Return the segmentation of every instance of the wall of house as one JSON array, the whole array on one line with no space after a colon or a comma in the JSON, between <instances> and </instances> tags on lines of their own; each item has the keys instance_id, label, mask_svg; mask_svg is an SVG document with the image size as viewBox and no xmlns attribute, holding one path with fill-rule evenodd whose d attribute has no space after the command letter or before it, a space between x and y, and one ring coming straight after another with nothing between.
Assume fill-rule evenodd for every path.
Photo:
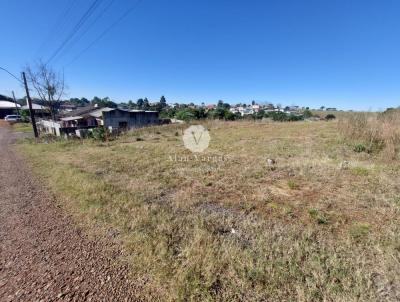
<instances>
[{"instance_id":1,"label":"wall of house","mask_svg":"<svg viewBox=\"0 0 400 302\"><path fill-rule=\"evenodd\" d=\"M59 136L61 135L60 128L61 130L61 126L60 123L55 122L51 121L43 120L37 123L38 126L40 131L42 132L49 133L54 135Z\"/></svg>"},{"instance_id":2,"label":"wall of house","mask_svg":"<svg viewBox=\"0 0 400 302\"><path fill-rule=\"evenodd\" d=\"M10 115L16 114L16 110L14 109L0 109L0 119L4 119L5 116Z\"/></svg>"},{"instance_id":3,"label":"wall of house","mask_svg":"<svg viewBox=\"0 0 400 302\"><path fill-rule=\"evenodd\" d=\"M122 128L126 124L126 128L130 129L144 127L159 124L159 117L158 112L131 112L120 110L112 110L114 111L104 112L103 113L104 126L107 128L117 129Z\"/></svg>"}]
</instances>

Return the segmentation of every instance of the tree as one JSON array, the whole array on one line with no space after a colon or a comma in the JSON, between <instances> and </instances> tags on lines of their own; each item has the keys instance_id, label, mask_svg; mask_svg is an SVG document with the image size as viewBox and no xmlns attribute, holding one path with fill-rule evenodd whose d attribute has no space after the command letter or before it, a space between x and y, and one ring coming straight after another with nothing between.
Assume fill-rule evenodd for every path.
<instances>
[{"instance_id":1,"label":"tree","mask_svg":"<svg viewBox=\"0 0 400 302\"><path fill-rule=\"evenodd\" d=\"M92 105L98 104L102 101L99 97L95 96L94 97L91 102Z\"/></svg>"},{"instance_id":2,"label":"tree","mask_svg":"<svg viewBox=\"0 0 400 302\"><path fill-rule=\"evenodd\" d=\"M265 117L265 111L263 110L259 110L256 114L256 119L263 119L261 118Z\"/></svg>"},{"instance_id":3,"label":"tree","mask_svg":"<svg viewBox=\"0 0 400 302\"><path fill-rule=\"evenodd\" d=\"M166 107L167 106L167 102L165 97L163 96L162 95L159 102L161 109L162 109Z\"/></svg>"},{"instance_id":4,"label":"tree","mask_svg":"<svg viewBox=\"0 0 400 302\"><path fill-rule=\"evenodd\" d=\"M60 103L60 101L65 92L64 91L65 87L64 76L63 74L56 73L52 68L43 62L39 61L33 68L29 65L25 68L28 81L32 84L42 102L49 107L52 118L54 121L56 118L56 113Z\"/></svg>"},{"instance_id":5,"label":"tree","mask_svg":"<svg viewBox=\"0 0 400 302\"><path fill-rule=\"evenodd\" d=\"M224 119L227 120L232 121L236 119L236 115L230 111L229 110L225 110L224 115Z\"/></svg>"},{"instance_id":6,"label":"tree","mask_svg":"<svg viewBox=\"0 0 400 302\"><path fill-rule=\"evenodd\" d=\"M313 116L312 112L309 110L305 110L303 113L304 118L309 118Z\"/></svg>"},{"instance_id":7,"label":"tree","mask_svg":"<svg viewBox=\"0 0 400 302\"><path fill-rule=\"evenodd\" d=\"M144 102L145 101L141 98L137 100L137 105L138 109L143 109Z\"/></svg>"},{"instance_id":8,"label":"tree","mask_svg":"<svg viewBox=\"0 0 400 302\"><path fill-rule=\"evenodd\" d=\"M109 97L106 97L101 100L101 102L97 105L100 107L105 107L116 108L118 107L116 103L112 101L111 101Z\"/></svg>"},{"instance_id":9,"label":"tree","mask_svg":"<svg viewBox=\"0 0 400 302\"><path fill-rule=\"evenodd\" d=\"M128 103L128 108L133 109L136 107L136 103L131 100L129 100Z\"/></svg>"},{"instance_id":10,"label":"tree","mask_svg":"<svg viewBox=\"0 0 400 302\"><path fill-rule=\"evenodd\" d=\"M148 100L146 97L143 101L143 109L145 110L149 110L150 109L150 105Z\"/></svg>"}]
</instances>

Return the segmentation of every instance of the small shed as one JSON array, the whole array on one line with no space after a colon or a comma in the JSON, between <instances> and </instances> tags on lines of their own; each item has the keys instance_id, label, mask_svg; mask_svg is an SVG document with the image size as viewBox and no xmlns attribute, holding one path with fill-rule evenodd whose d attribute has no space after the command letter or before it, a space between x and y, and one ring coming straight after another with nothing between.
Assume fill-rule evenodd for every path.
<instances>
[{"instance_id":1,"label":"small shed","mask_svg":"<svg viewBox=\"0 0 400 302\"><path fill-rule=\"evenodd\" d=\"M154 125L160 124L159 113L156 111L132 110L131 111L127 110L117 109L113 109L115 110L105 111L102 112L103 118L103 123L106 128L111 129L116 129L125 130L144 127Z\"/></svg>"}]
</instances>

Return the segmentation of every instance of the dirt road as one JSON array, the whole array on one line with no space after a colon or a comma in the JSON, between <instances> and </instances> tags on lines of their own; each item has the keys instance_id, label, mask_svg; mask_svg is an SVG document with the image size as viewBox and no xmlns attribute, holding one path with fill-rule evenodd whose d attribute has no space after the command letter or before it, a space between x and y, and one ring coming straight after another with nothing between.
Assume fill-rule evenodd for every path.
<instances>
[{"instance_id":1,"label":"dirt road","mask_svg":"<svg viewBox=\"0 0 400 302\"><path fill-rule=\"evenodd\" d=\"M53 199L33 177L21 158L15 152L11 144L13 136L9 129L0 126L0 301L135 301L138 290L137 282L128 277L128 268L119 261L115 261L121 253L111 240L104 239L94 240L87 237L57 205Z\"/></svg>"}]
</instances>

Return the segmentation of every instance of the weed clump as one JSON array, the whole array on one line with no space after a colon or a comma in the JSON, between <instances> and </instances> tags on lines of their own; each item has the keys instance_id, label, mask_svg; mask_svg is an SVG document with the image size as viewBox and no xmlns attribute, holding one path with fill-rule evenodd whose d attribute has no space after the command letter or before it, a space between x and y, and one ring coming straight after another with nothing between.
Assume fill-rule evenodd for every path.
<instances>
[{"instance_id":1,"label":"weed clump","mask_svg":"<svg viewBox=\"0 0 400 302\"><path fill-rule=\"evenodd\" d=\"M400 110L390 110L383 113L376 114L370 113L355 113L342 118L339 123L339 130L343 137L350 142L360 142L353 151L357 152L362 152L367 151L371 153L378 153L382 152L382 157L393 160L397 158L400 150Z\"/></svg>"},{"instance_id":2,"label":"weed clump","mask_svg":"<svg viewBox=\"0 0 400 302\"><path fill-rule=\"evenodd\" d=\"M289 180L288 183L288 187L292 190L298 190L300 187L295 181L291 180Z\"/></svg>"},{"instance_id":3,"label":"weed clump","mask_svg":"<svg viewBox=\"0 0 400 302\"><path fill-rule=\"evenodd\" d=\"M366 147L362 144L357 144L354 148L354 152L361 153L366 151Z\"/></svg>"},{"instance_id":4,"label":"weed clump","mask_svg":"<svg viewBox=\"0 0 400 302\"><path fill-rule=\"evenodd\" d=\"M328 219L317 209L313 208L312 209L308 209L310 210L308 211L311 218L315 220L318 224L326 224L328 223Z\"/></svg>"},{"instance_id":5,"label":"weed clump","mask_svg":"<svg viewBox=\"0 0 400 302\"><path fill-rule=\"evenodd\" d=\"M366 237L370 232L370 225L367 223L356 223L351 227L350 232L350 234L354 239L359 240Z\"/></svg>"}]
</instances>

